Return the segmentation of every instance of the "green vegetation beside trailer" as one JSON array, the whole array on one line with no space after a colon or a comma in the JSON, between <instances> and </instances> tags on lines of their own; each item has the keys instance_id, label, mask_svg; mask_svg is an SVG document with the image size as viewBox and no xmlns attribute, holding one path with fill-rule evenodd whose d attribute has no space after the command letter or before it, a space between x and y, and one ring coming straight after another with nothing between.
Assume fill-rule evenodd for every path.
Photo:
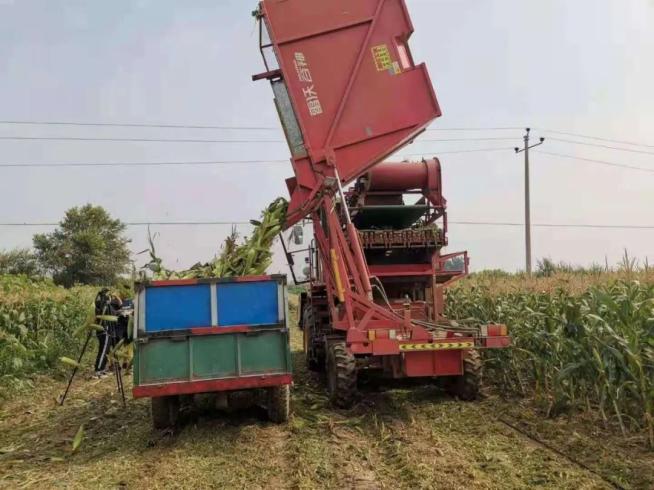
<instances>
[{"instance_id":1,"label":"green vegetation beside trailer","mask_svg":"<svg viewBox=\"0 0 654 490\"><path fill-rule=\"evenodd\" d=\"M87 331L79 331L93 319L93 299L97 290L93 287L77 287L66 289L55 285L47 279L32 279L25 276L6 275L0 277L0 396L28 384L31 376L40 373L62 374L67 368L57 360L62 356L76 355Z\"/></svg>"}]
</instances>

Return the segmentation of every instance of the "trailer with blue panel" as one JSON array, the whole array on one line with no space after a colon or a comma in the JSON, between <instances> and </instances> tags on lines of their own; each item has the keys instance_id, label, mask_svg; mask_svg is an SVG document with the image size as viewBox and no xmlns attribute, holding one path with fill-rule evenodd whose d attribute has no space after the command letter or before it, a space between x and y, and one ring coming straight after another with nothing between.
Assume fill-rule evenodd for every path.
<instances>
[{"instance_id":1,"label":"trailer with blue panel","mask_svg":"<svg viewBox=\"0 0 654 490\"><path fill-rule=\"evenodd\" d=\"M286 277L282 275L250 276L225 279L220 278L142 282L136 285L134 380L133 396L151 398L153 425L158 428L176 424L182 397L208 393L228 394L244 390L258 390L258 397L266 407L270 419L276 422L286 422L289 411L289 386L292 382L290 349L289 344Z\"/></svg>"}]
</instances>

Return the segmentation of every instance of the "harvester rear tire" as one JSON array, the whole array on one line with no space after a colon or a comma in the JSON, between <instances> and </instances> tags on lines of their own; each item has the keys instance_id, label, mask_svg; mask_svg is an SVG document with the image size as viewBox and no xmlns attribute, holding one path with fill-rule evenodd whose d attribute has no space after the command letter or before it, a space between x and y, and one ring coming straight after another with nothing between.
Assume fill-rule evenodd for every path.
<instances>
[{"instance_id":1,"label":"harvester rear tire","mask_svg":"<svg viewBox=\"0 0 654 490\"><path fill-rule=\"evenodd\" d=\"M327 357L327 379L330 401L336 406L340 408L350 408L354 403L357 391L357 373L355 357L347 349L345 342L335 342L330 345Z\"/></svg>"},{"instance_id":2,"label":"harvester rear tire","mask_svg":"<svg viewBox=\"0 0 654 490\"><path fill-rule=\"evenodd\" d=\"M179 416L179 398L176 396L166 396L162 397L155 397L151 398L151 412L153 427L156 429L164 429L173 427L177 424Z\"/></svg>"},{"instance_id":3,"label":"harvester rear tire","mask_svg":"<svg viewBox=\"0 0 654 490\"><path fill-rule=\"evenodd\" d=\"M481 356L478 350L467 350L464 356L463 363L463 375L453 379L448 391L462 400L467 401L473 401L480 398L481 392L482 372L483 368Z\"/></svg>"},{"instance_id":4,"label":"harvester rear tire","mask_svg":"<svg viewBox=\"0 0 654 490\"><path fill-rule=\"evenodd\" d=\"M290 409L290 389L288 385L284 385L282 386L268 388L268 399L267 408L268 418L275 423L284 423L288 421Z\"/></svg>"}]
</instances>

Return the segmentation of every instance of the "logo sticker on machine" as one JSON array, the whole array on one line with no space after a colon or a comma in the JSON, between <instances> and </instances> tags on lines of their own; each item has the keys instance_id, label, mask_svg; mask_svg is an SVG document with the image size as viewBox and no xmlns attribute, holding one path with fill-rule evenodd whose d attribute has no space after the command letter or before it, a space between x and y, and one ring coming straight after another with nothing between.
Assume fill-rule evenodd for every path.
<instances>
[{"instance_id":1,"label":"logo sticker on machine","mask_svg":"<svg viewBox=\"0 0 654 490\"><path fill-rule=\"evenodd\" d=\"M421 351L438 350L459 349L463 349L475 347L473 342L446 342L444 343L433 343L411 344L400 344L399 349L401 351Z\"/></svg>"},{"instance_id":2,"label":"logo sticker on machine","mask_svg":"<svg viewBox=\"0 0 654 490\"><path fill-rule=\"evenodd\" d=\"M377 71L384 71L393 70L394 73L393 62L388 47L385 43L381 45L374 46L370 49L372 50L373 57Z\"/></svg>"},{"instance_id":3,"label":"logo sticker on machine","mask_svg":"<svg viewBox=\"0 0 654 490\"><path fill-rule=\"evenodd\" d=\"M310 69L305 56L303 52L294 52L294 65L300 82L305 85L302 88L303 94L305 98L309 112L312 117L322 114L323 110L317 93L313 81Z\"/></svg>"}]
</instances>

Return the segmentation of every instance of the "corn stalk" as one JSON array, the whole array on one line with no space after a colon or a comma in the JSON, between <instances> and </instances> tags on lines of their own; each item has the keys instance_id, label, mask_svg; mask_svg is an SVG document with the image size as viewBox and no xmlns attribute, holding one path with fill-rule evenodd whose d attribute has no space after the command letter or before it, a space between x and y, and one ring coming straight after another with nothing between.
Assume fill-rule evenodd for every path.
<instances>
[{"instance_id":1,"label":"corn stalk","mask_svg":"<svg viewBox=\"0 0 654 490\"><path fill-rule=\"evenodd\" d=\"M272 247L274 240L281 231L286 217L287 203L285 199L279 197L269 205L263 212L260 220L250 220L254 227L252 235L239 244L239 235L234 227L225 240L217 257L209 263L199 263L187 270L181 271L173 271L163 267L161 259L157 257L154 245L154 238L149 234L150 247L148 251L151 258L151 262L145 266L153 272L155 279L181 279L219 277L232 277L248 275L263 275L272 262Z\"/></svg>"},{"instance_id":2,"label":"corn stalk","mask_svg":"<svg viewBox=\"0 0 654 490\"><path fill-rule=\"evenodd\" d=\"M517 277L486 280L474 279L449 291L447 303L448 316L452 318L471 318L475 321L507 323L516 347L487 352L487 365L499 375L493 377L508 383L507 387L523 394L525 385L530 386L536 399L543 403L547 414L554 415L565 410L597 410L608 425L613 420L624 434L632 430L645 430L650 447L654 449L654 282L645 270L644 281L605 277L605 283L592 282L584 291L577 282L577 278L568 282L575 287L567 288L561 283L550 289L543 286L553 283L550 277L536 284L530 279ZM634 278L636 271L628 270L628 275Z\"/></svg>"}]
</instances>

